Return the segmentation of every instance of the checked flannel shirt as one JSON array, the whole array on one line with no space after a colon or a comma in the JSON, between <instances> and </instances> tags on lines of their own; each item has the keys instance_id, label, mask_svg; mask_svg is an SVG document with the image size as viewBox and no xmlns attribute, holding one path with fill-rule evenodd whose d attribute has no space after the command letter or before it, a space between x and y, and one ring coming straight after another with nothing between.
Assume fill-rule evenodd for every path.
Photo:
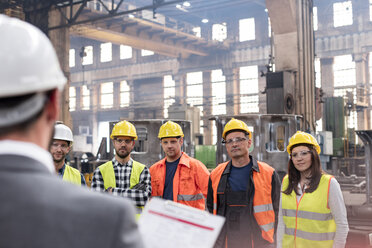
<instances>
[{"instance_id":1,"label":"checked flannel shirt","mask_svg":"<svg viewBox=\"0 0 372 248\"><path fill-rule=\"evenodd\" d=\"M136 206L144 206L151 195L152 188L151 187L151 179L149 169L145 167L140 176L138 187L130 189L130 178L133 162L132 158L125 164L120 164L114 157L112 160L115 175L116 185L117 187L113 188L112 195L129 198L134 201ZM91 188L95 191L101 192L105 192L104 183L102 175L98 167L96 169L93 176ZM139 188L141 189L134 189Z\"/></svg>"}]
</instances>

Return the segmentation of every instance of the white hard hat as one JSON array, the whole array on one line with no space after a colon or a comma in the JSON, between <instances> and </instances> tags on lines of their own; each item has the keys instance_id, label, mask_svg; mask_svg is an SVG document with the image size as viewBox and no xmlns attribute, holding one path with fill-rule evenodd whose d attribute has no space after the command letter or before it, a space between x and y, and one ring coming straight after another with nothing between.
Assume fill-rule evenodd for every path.
<instances>
[{"instance_id":1,"label":"white hard hat","mask_svg":"<svg viewBox=\"0 0 372 248\"><path fill-rule=\"evenodd\" d=\"M63 140L71 142L73 142L73 135L71 129L67 126L66 125L57 123L55 126L55 130L54 134L53 139L58 140Z\"/></svg>"},{"instance_id":2,"label":"white hard hat","mask_svg":"<svg viewBox=\"0 0 372 248\"><path fill-rule=\"evenodd\" d=\"M57 88L62 90L66 82L66 78L61 70L55 51L50 41L45 34L35 27L28 23L15 18L11 18L4 15L0 14L0 99L9 98L19 96L32 95L24 100L20 100L19 104L10 106L3 105L0 110L0 128L18 124L28 120L41 111L47 100L47 97L44 92Z\"/></svg>"},{"instance_id":3,"label":"white hard hat","mask_svg":"<svg viewBox=\"0 0 372 248\"><path fill-rule=\"evenodd\" d=\"M42 92L57 88L62 89L66 82L66 78L61 70L58 59L52 44L45 34L33 25L15 18L11 18L0 14L0 32L1 36L0 43L0 98L25 95L33 93Z\"/></svg>"}]
</instances>

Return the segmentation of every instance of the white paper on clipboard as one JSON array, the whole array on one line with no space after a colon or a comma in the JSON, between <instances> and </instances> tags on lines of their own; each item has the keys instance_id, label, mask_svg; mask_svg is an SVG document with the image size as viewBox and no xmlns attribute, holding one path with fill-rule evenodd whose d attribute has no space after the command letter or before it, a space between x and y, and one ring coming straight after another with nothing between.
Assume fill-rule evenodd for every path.
<instances>
[{"instance_id":1,"label":"white paper on clipboard","mask_svg":"<svg viewBox=\"0 0 372 248\"><path fill-rule=\"evenodd\" d=\"M140 232L146 248L196 248L212 248L221 230L225 220L224 217L213 215L207 212L181 204L158 198L154 198L146 204L138 223Z\"/></svg>"}]
</instances>

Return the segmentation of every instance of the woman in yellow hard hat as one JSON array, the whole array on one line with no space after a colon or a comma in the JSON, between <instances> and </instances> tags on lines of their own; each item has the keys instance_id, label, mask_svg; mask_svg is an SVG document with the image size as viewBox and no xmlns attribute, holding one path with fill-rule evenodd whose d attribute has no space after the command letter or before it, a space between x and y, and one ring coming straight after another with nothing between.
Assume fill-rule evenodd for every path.
<instances>
[{"instance_id":1,"label":"woman in yellow hard hat","mask_svg":"<svg viewBox=\"0 0 372 248\"><path fill-rule=\"evenodd\" d=\"M288 173L283 179L278 221L277 240L277 247L319 247L328 248L345 246L348 229L348 225L345 206L340 186L334 177L323 172L321 166L319 154L321 152L317 140L311 135L305 132L297 131L290 139L287 147L287 151L290 156L288 167Z\"/></svg>"}]
</instances>

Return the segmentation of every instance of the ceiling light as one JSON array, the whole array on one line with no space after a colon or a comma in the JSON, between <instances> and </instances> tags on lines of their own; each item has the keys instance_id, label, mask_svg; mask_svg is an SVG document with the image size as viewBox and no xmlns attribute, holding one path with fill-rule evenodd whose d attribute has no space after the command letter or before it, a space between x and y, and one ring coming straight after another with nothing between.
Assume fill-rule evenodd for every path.
<instances>
[{"instance_id":1,"label":"ceiling light","mask_svg":"<svg viewBox=\"0 0 372 248\"><path fill-rule=\"evenodd\" d=\"M209 21L209 20L204 18L204 19L201 20L202 23L208 23Z\"/></svg>"},{"instance_id":2,"label":"ceiling light","mask_svg":"<svg viewBox=\"0 0 372 248\"><path fill-rule=\"evenodd\" d=\"M127 15L130 17L128 18L134 18L134 15L132 14Z\"/></svg>"},{"instance_id":3,"label":"ceiling light","mask_svg":"<svg viewBox=\"0 0 372 248\"><path fill-rule=\"evenodd\" d=\"M191 6L190 2L186 1L184 3L183 1L183 6L186 7L190 7Z\"/></svg>"},{"instance_id":4,"label":"ceiling light","mask_svg":"<svg viewBox=\"0 0 372 248\"><path fill-rule=\"evenodd\" d=\"M181 9L182 7L179 3L178 5L177 3L176 8Z\"/></svg>"}]
</instances>

